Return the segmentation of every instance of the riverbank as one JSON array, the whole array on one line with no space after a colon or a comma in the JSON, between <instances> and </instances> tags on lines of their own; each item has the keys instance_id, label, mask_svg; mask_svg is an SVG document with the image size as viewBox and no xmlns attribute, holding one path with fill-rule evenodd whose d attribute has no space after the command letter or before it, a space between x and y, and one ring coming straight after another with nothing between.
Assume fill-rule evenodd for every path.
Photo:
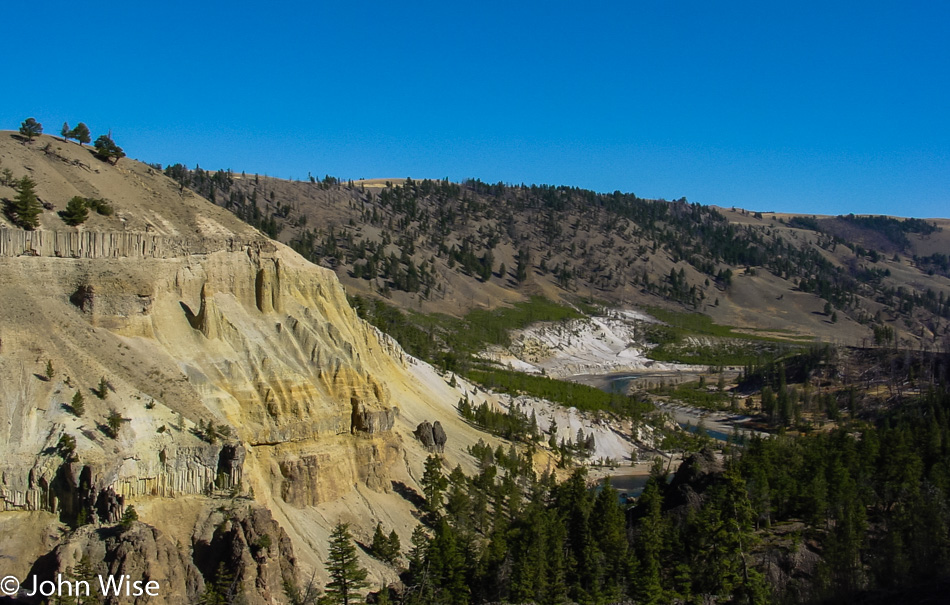
<instances>
[{"instance_id":1,"label":"riverbank","mask_svg":"<svg viewBox=\"0 0 950 605\"><path fill-rule=\"evenodd\" d=\"M744 427L753 420L752 416L707 410L680 403L654 401L658 411L670 414L674 421L681 426L691 425L695 427L702 424L705 429L719 439L724 440L734 432L747 433L758 433L761 437L767 434ZM692 372L677 371L673 372L652 372L646 373L614 372L602 374L582 374L571 376L569 380L597 388L609 392L628 393L633 383L647 381L658 383L662 382L673 384L698 380L703 373L699 368Z\"/></svg>"}]
</instances>

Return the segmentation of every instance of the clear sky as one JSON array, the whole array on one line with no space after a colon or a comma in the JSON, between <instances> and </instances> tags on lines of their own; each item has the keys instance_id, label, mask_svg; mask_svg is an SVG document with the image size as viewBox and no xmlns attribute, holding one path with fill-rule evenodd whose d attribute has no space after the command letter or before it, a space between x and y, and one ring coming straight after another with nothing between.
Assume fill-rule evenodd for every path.
<instances>
[{"instance_id":1,"label":"clear sky","mask_svg":"<svg viewBox=\"0 0 950 605\"><path fill-rule=\"evenodd\" d=\"M601 2L520 1L440 2L113 2L14 0L4 4L4 32L0 42L5 70L0 89L0 129L16 129L25 117L35 116L49 133L58 133L63 123L87 122L95 137L111 128L116 142L136 159L298 178L328 174L344 178L402 177L559 184L752 209L823 213L886 213L907 216L950 216L950 1L752 2L669 0Z\"/></svg>"}]
</instances>

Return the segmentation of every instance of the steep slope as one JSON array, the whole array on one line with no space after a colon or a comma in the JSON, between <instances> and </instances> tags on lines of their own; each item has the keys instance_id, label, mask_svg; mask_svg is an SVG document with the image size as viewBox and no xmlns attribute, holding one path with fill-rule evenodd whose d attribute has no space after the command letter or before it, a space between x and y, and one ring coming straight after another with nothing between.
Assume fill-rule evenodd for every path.
<instances>
[{"instance_id":1,"label":"steep slope","mask_svg":"<svg viewBox=\"0 0 950 605\"><path fill-rule=\"evenodd\" d=\"M166 577L188 595L162 595L169 604L193 598L212 577L223 552L228 552L253 603L284 602L280 583L298 570L278 564L284 560L296 561L303 577L322 576L328 530L339 520L352 522L357 536L367 541L378 520L408 541L415 523L412 503L392 491L400 484L416 489L427 450L411 435L419 422L440 420L447 434L446 465L472 467L464 448L487 436L459 420L454 406L460 395L430 368L406 356L394 342L355 316L334 273L317 267L142 163L122 159L115 167L94 159L86 149L45 136L28 145L5 133L0 135L0 166L34 179L39 199L53 207L41 215L39 229L27 232L10 224L0 226L0 411L0 495L7 513L0 513L0 556L12 561L9 571L24 577L31 568L47 573L74 565L81 549L70 547L53 554L40 538L58 524L115 523L128 503L135 504L141 520L159 528L166 538L141 536L142 553L171 550L162 560L190 560L205 578L196 582L187 570L153 569L148 577ZM94 215L80 227L69 227L56 215L73 195L106 199L116 212L110 216ZM392 569L367 561L376 577L393 579ZM263 532L269 532L272 548L251 548ZM88 535L68 539L73 543L100 544ZM0 197L10 200L17 194L11 187L0 187ZM106 540L97 549L128 548ZM45 565L33 563L49 552Z\"/></svg>"}]
</instances>

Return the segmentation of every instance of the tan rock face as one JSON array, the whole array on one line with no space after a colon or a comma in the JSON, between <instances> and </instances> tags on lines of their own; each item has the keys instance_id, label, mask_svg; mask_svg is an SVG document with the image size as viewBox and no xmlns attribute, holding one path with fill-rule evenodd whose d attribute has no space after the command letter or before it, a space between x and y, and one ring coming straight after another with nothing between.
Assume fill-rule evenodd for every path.
<instances>
[{"instance_id":1,"label":"tan rock face","mask_svg":"<svg viewBox=\"0 0 950 605\"><path fill-rule=\"evenodd\" d=\"M17 298L9 304L47 317L59 313L63 328L40 335L21 327L7 336L6 347L33 347L41 357L52 358L79 391L105 376L116 391L100 402L87 388L83 395L98 412L113 405L127 420L113 441L90 420L72 417L62 409L71 388L56 382L32 385L55 429L37 419L33 433L21 430L16 454L40 457L44 462L5 469L4 490L30 492L55 471L57 455L49 451L63 433L76 437L79 458L90 462L99 483L127 496L203 492L218 474L216 448L197 440L190 429L207 422L227 426L233 437L249 444L251 458L255 447L294 443L296 451L305 450L310 440L318 452L326 449L322 441L332 439L336 447L365 458L373 473L347 465L324 465L321 474L344 473L321 480L318 499L334 498L333 485L348 486L378 473L396 456L373 456L373 449L393 449L395 442L384 437L393 427L395 414L386 385L376 377L401 368L387 355L376 334L355 317L332 273L286 260L284 249L271 252L247 249L148 262L138 259L83 260L43 257L0 259L6 285L0 298ZM49 276L43 288L36 288L29 277L37 272ZM108 450L135 454L120 464ZM11 495L7 506L31 506ZM14 365L23 358L4 355L1 361ZM30 467L37 468L32 477L16 481ZM56 350L56 341L66 345L67 356ZM162 443L154 453L141 445ZM136 400L150 402L152 413ZM172 421L159 424L163 414Z\"/></svg>"},{"instance_id":2,"label":"tan rock face","mask_svg":"<svg viewBox=\"0 0 950 605\"><path fill-rule=\"evenodd\" d=\"M89 160L87 150L57 142L52 154L33 150L0 134L0 158L5 166L29 166L41 198L62 210L71 195L107 197L117 212L111 217L94 216L77 230L46 211L35 233L0 224L0 515L40 515L45 523L91 521L107 528L131 501L162 531L142 525L115 542L82 527L60 543L56 565L73 565L80 550L101 561L109 553L132 576L162 574L185 599L167 602L191 602L213 570L200 555L201 549L228 549L228 563L240 567L252 603L283 603L280 586L288 571L275 559L292 560L291 539L309 569L321 573L328 528L341 518L372 531L375 516L385 518L407 542L416 522L406 501L389 493L394 482L411 484L427 453L411 434L421 419L441 420L459 452L483 435L458 419L454 407L459 395L437 373L407 357L393 340L357 318L333 272L313 266L284 246L271 242L221 209L195 197L146 166L122 159L115 168ZM37 521L31 553L17 552L18 560L33 560L52 553L42 524ZM227 520L215 517L221 500L233 511ZM456 452L446 452L451 464L471 464ZM186 522L180 508L187 499L192 511ZM0 541L0 558L12 556Z\"/></svg>"}]
</instances>

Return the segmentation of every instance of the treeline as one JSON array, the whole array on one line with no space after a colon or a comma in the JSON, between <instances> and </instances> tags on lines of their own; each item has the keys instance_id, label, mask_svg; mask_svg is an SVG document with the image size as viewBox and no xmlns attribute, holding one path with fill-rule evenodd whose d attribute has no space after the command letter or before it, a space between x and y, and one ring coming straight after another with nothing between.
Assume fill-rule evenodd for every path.
<instances>
[{"instance_id":1,"label":"treeline","mask_svg":"<svg viewBox=\"0 0 950 605\"><path fill-rule=\"evenodd\" d=\"M426 489L433 497L425 500L429 514L427 527L416 529L408 556L408 569L402 576L407 588L405 602L416 604L443 603L461 605L471 603L514 602L561 603L569 600L584 603L616 601L628 591L626 521L615 490L606 489L596 496L588 489L585 471L577 471L567 482L557 485L550 474L537 478L524 456L503 453L500 461L495 453L492 464L482 463L480 473L469 479L458 468L448 476L443 492ZM490 458L486 452L479 450L483 460Z\"/></svg>"},{"instance_id":2,"label":"treeline","mask_svg":"<svg viewBox=\"0 0 950 605\"><path fill-rule=\"evenodd\" d=\"M530 417L523 413L514 406L507 412L494 410L485 401L474 407L466 397L460 400L457 407L462 417L491 433L512 441L533 442L541 439L536 415L533 411Z\"/></svg>"},{"instance_id":3,"label":"treeline","mask_svg":"<svg viewBox=\"0 0 950 605\"><path fill-rule=\"evenodd\" d=\"M671 481L666 480L664 463L655 464L645 490L634 507L626 511L609 485L597 492L590 490L583 469L559 485L548 475L536 477L522 455L480 445L471 449L479 464L479 473L469 479L458 468L447 478L431 474L428 482L442 489L426 488L427 526L416 531L403 580L408 588L403 601L414 604L516 602L557 603L670 602L793 603L845 601L947 578L950 569L950 398L945 384L918 397L874 424L859 424L802 437L753 438L741 448L729 448L722 463L706 451L686 461Z\"/></svg>"},{"instance_id":4,"label":"treeline","mask_svg":"<svg viewBox=\"0 0 950 605\"><path fill-rule=\"evenodd\" d=\"M946 576L950 571L950 445L950 396L945 388L928 392L915 403L872 426L859 429L843 429L797 438L753 439L735 465L744 478L756 525L762 528L783 520L800 519L806 524L800 538L821 544L822 560L811 589L818 595L843 598L861 590L893 588ZM788 587L789 596L793 596L795 587Z\"/></svg>"}]
</instances>

